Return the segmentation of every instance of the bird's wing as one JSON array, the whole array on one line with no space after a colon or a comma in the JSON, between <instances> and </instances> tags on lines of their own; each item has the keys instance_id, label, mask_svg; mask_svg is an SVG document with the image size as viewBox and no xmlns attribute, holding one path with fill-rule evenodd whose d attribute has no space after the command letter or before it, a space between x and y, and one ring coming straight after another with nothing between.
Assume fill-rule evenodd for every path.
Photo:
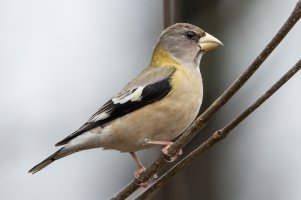
<instances>
[{"instance_id":1,"label":"bird's wing","mask_svg":"<svg viewBox=\"0 0 301 200\"><path fill-rule=\"evenodd\" d=\"M103 126L118 118L143 107L154 102L158 101L164 97L169 94L172 89L171 82L172 75L176 69L169 67L159 68L148 68L141 73L138 77L131 82L119 93L102 106L94 115L92 115L88 121L76 131L61 141L56 144L56 146L64 145L74 138L83 133L89 130L99 126Z\"/></svg>"}]
</instances>

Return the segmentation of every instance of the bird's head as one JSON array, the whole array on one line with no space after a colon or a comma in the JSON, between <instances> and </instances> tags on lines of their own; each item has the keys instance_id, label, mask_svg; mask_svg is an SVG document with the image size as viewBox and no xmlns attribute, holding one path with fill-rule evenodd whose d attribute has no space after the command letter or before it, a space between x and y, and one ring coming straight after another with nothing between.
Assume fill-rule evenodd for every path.
<instances>
[{"instance_id":1,"label":"bird's head","mask_svg":"<svg viewBox=\"0 0 301 200\"><path fill-rule=\"evenodd\" d=\"M154 51L154 55L158 51L159 53L166 52L178 63L184 65L189 66L198 67L200 61L203 54L208 51L212 50L223 45L218 39L209 34L198 27L187 23L177 23L165 29L162 33L156 45Z\"/></svg>"}]
</instances>

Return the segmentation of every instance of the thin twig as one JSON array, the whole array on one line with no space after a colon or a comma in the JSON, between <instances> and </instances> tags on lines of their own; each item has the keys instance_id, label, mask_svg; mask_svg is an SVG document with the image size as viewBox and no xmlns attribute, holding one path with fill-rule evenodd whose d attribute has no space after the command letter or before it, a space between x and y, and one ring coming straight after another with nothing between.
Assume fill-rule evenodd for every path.
<instances>
[{"instance_id":1,"label":"thin twig","mask_svg":"<svg viewBox=\"0 0 301 200\"><path fill-rule=\"evenodd\" d=\"M215 113L235 94L246 82L255 72L278 45L291 29L301 17L301 0L299 0L296 6L291 14L285 23L271 41L270 41L259 55L251 64L232 84L218 99L214 101L212 105L199 117L195 121L189 129L176 141L175 145L172 145L169 149L169 153L174 156L177 151L182 147L191 140L194 136L208 121L211 116Z\"/></svg>"},{"instance_id":2,"label":"thin twig","mask_svg":"<svg viewBox=\"0 0 301 200\"><path fill-rule=\"evenodd\" d=\"M155 191L164 185L175 175L185 167L189 165L198 157L204 152L218 142L225 138L230 132L232 130L238 125L261 105L269 98L282 86L294 75L301 69L301 59L283 76L268 90L259 98L251 105L229 123L221 129L213 133L208 140L207 140L201 145L193 151L169 170L163 175L154 183L134 200L141 200L145 199L151 195Z\"/></svg>"},{"instance_id":3,"label":"thin twig","mask_svg":"<svg viewBox=\"0 0 301 200\"><path fill-rule=\"evenodd\" d=\"M184 147L204 126L208 121L211 116L215 113L236 93L255 72L265 60L278 45L287 34L301 17L301 0L299 0L290 16L281 28L273 38L259 55L251 64L217 100L199 117L193 123L174 144L168 150L170 155L174 156L178 150ZM145 182L149 179L163 167L166 163L165 159L165 155L161 155L155 162L140 175L139 180L132 180L129 184L111 198L114 200L121 200L126 198L139 188L138 183Z\"/></svg>"}]
</instances>

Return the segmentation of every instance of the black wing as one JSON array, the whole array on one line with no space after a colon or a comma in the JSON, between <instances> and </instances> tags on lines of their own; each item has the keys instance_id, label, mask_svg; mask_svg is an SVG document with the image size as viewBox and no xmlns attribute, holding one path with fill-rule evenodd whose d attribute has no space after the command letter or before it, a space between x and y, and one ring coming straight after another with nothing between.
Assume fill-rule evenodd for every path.
<instances>
[{"instance_id":1,"label":"black wing","mask_svg":"<svg viewBox=\"0 0 301 200\"><path fill-rule=\"evenodd\" d=\"M170 92L172 88L171 83L171 75L164 79L149 85L145 86L141 86L131 90L122 93L117 96L113 98L100 108L100 110L93 115L85 124L76 131L61 141L56 144L56 146L64 145L74 138L83 133L89 130L99 126L104 126L108 123L120 117L136 110L149 104L160 100L164 97Z\"/></svg>"}]
</instances>

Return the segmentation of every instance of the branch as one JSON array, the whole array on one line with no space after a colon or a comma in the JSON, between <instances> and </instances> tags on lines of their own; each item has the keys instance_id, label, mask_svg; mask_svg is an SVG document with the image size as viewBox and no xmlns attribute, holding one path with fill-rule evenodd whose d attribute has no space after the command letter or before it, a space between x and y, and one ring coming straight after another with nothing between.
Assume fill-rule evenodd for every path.
<instances>
[{"instance_id":1,"label":"branch","mask_svg":"<svg viewBox=\"0 0 301 200\"><path fill-rule=\"evenodd\" d=\"M263 50L251 64L232 84L218 99L214 101L212 105L199 117L195 121L189 129L177 140L175 145L171 146L169 149L169 153L173 155L182 147L187 143L196 135L199 130L205 126L211 116L215 113L235 94L246 82L255 72L278 45L291 29L301 17L301 0L299 0L290 16L278 32L273 38L266 46Z\"/></svg>"},{"instance_id":2,"label":"branch","mask_svg":"<svg viewBox=\"0 0 301 200\"><path fill-rule=\"evenodd\" d=\"M283 76L268 90L250 106L246 109L229 123L221 129L216 131L212 134L208 140L207 140L183 159L174 166L163 175L154 183L146 190L140 195L135 200L141 200L145 199L149 196L155 191L164 185L175 175L181 170L185 167L189 165L198 157L204 152L214 145L218 142L225 138L230 132L232 130L238 125L261 105L269 98L282 86L294 75L301 69L301 59Z\"/></svg>"},{"instance_id":3,"label":"branch","mask_svg":"<svg viewBox=\"0 0 301 200\"><path fill-rule=\"evenodd\" d=\"M177 151L185 146L205 125L208 121L211 116L215 113L236 93L255 72L261 65L265 60L278 45L287 34L301 17L301 0L299 0L290 16L284 24L273 38L267 45L259 55L251 64L225 92L199 117L192 124L175 143L167 150L171 156L174 156ZM126 198L139 188L139 183L144 182L148 180L166 164L165 158L166 159L165 155L161 155L145 172L141 174L139 180L134 180L132 181L120 191L112 197L112 200L121 200Z\"/></svg>"}]
</instances>

